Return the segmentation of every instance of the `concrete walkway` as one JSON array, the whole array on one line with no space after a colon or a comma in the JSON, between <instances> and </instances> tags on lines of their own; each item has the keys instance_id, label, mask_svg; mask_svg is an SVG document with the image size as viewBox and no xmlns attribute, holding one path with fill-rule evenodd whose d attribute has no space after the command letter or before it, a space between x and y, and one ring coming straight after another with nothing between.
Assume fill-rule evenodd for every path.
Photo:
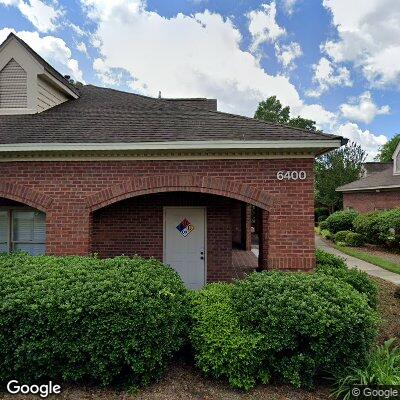
<instances>
[{"instance_id":1,"label":"concrete walkway","mask_svg":"<svg viewBox=\"0 0 400 400\"><path fill-rule=\"evenodd\" d=\"M385 280L395 284L400 285L400 275L386 270L380 267L354 257L347 255L332 247L327 243L320 237L316 235L315 239L316 241L316 247L322 250L345 259L347 263L350 268L356 268L363 271L372 276L378 277Z\"/></svg>"}]
</instances>

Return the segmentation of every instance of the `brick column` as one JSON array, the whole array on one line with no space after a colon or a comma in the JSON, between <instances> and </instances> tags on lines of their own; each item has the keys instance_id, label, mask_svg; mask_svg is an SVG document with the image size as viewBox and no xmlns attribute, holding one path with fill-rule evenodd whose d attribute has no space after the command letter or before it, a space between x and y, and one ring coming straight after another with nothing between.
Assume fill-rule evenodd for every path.
<instances>
[{"instance_id":1,"label":"brick column","mask_svg":"<svg viewBox=\"0 0 400 400\"><path fill-rule=\"evenodd\" d=\"M50 210L46 214L46 254L57 255L86 255L91 253L91 224L92 217L91 213L82 205L62 205Z\"/></svg>"},{"instance_id":2,"label":"brick column","mask_svg":"<svg viewBox=\"0 0 400 400\"><path fill-rule=\"evenodd\" d=\"M246 203L242 206L244 207L243 213L242 234L242 240L243 248L247 251L251 251L251 215L252 206L250 204Z\"/></svg>"},{"instance_id":3,"label":"brick column","mask_svg":"<svg viewBox=\"0 0 400 400\"><path fill-rule=\"evenodd\" d=\"M261 209L257 209L257 219L259 242L259 247L258 270L260 271L269 269L268 268L269 242L269 215L268 211Z\"/></svg>"}]
</instances>

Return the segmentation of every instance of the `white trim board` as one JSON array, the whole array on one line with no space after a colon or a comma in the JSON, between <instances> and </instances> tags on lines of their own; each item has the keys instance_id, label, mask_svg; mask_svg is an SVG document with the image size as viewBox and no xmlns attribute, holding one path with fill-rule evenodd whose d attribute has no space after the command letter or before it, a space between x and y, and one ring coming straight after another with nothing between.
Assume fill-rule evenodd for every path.
<instances>
[{"instance_id":1,"label":"white trim board","mask_svg":"<svg viewBox=\"0 0 400 400\"><path fill-rule=\"evenodd\" d=\"M398 188L399 189L400 189L400 185L389 185L391 186L386 186L368 187L362 188L344 189L336 189L337 192L342 192L344 193L349 192L353 192L358 191L362 192L374 190L394 189Z\"/></svg>"},{"instance_id":2,"label":"white trim board","mask_svg":"<svg viewBox=\"0 0 400 400\"><path fill-rule=\"evenodd\" d=\"M290 140L268 141L232 141L228 140L212 141L182 141L160 142L117 143L33 143L11 144L0 144L0 152L18 152L25 151L29 152L40 151L98 151L133 150L197 150L220 149L252 149L256 150L265 149L277 150L284 149L332 149L341 147L341 141L337 139L335 140Z\"/></svg>"}]
</instances>

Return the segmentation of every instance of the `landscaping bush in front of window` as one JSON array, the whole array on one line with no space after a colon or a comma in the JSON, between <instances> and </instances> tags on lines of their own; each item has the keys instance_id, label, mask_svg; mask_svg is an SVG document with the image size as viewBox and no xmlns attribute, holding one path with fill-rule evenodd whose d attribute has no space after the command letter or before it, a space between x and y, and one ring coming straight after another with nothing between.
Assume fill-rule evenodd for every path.
<instances>
[{"instance_id":1,"label":"landscaping bush in front of window","mask_svg":"<svg viewBox=\"0 0 400 400\"><path fill-rule=\"evenodd\" d=\"M121 257L103 260L93 257L57 257L45 256L33 257L23 254L0 256L0 382L18 378L25 383L38 382L43 379L61 380L70 382L91 381L105 385L123 378L133 384L142 385L160 376L172 356L183 344L187 327L187 292L181 280L175 272L158 261Z\"/></svg>"},{"instance_id":2,"label":"landscaping bush in front of window","mask_svg":"<svg viewBox=\"0 0 400 400\"><path fill-rule=\"evenodd\" d=\"M311 386L317 376L336 375L346 368L360 366L365 361L376 334L378 320L376 312L369 306L365 295L359 293L348 284L334 277L320 273L313 274L272 272L253 273L244 280L229 285L219 286L211 285L193 296L193 321L190 335L195 354L196 363L205 373L218 378L227 378L231 385L238 388L249 389L257 382L266 382L272 378L298 386Z\"/></svg>"}]
</instances>

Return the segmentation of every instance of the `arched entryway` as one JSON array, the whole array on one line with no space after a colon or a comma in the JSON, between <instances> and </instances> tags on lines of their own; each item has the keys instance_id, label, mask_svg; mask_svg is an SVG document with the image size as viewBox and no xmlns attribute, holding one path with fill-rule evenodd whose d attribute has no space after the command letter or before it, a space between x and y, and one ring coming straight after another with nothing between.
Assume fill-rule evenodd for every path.
<instances>
[{"instance_id":1,"label":"arched entryway","mask_svg":"<svg viewBox=\"0 0 400 400\"><path fill-rule=\"evenodd\" d=\"M257 258L251 251L251 206L257 206L261 213L267 214L266 207L271 205L272 200L261 191L245 185L218 179L206 179L199 177L176 176L164 177L154 180L133 180L125 184L112 187L88 199L88 204L92 211L92 251L103 257L110 257L123 254L131 256L135 254L145 257L154 257L171 265L179 272L189 287L196 288L210 281L228 280L239 277L243 271L257 268ZM251 264L245 265L251 260ZM260 264L265 260L261 259Z\"/></svg>"}]
</instances>

